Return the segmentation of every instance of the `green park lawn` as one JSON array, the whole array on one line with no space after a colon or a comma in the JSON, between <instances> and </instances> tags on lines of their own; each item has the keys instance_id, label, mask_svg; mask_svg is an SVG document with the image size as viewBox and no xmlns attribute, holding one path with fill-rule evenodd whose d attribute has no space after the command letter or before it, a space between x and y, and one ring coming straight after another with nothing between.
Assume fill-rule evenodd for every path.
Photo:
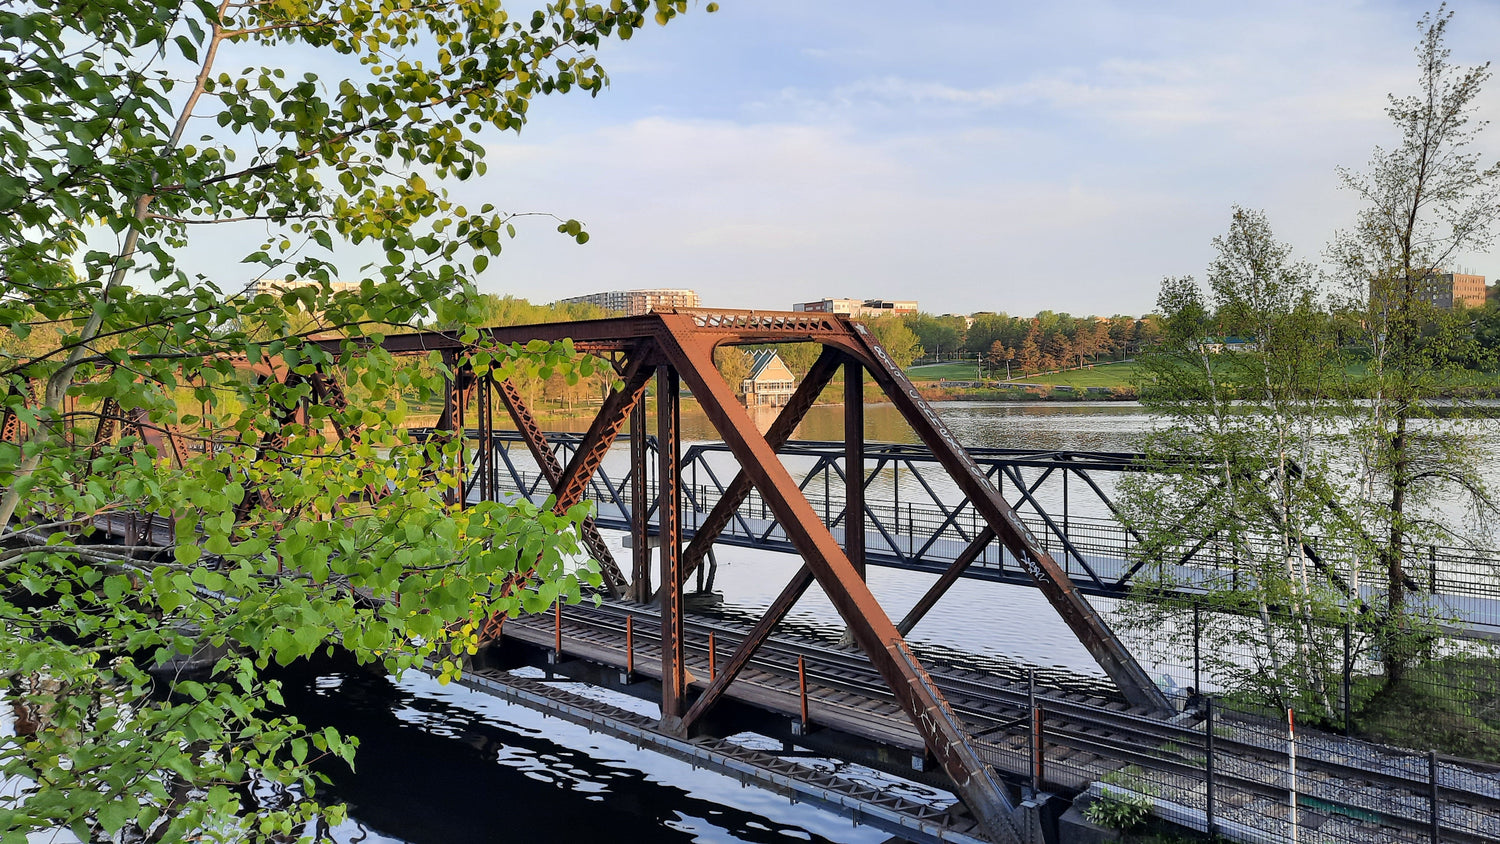
<instances>
[{"instance_id":1,"label":"green park lawn","mask_svg":"<svg viewBox=\"0 0 1500 844\"><path fill-rule=\"evenodd\" d=\"M1129 386L1134 383L1137 367L1134 361L1100 363L1083 369L1073 369L1023 378L1018 376L1008 383L1018 385L1055 385L1071 386L1076 388ZM971 362L950 362L910 368L906 374L914 381L931 381L946 380L970 381L977 380L978 375L976 365ZM986 381L1003 380L1003 370L998 378L986 368Z\"/></svg>"}]
</instances>

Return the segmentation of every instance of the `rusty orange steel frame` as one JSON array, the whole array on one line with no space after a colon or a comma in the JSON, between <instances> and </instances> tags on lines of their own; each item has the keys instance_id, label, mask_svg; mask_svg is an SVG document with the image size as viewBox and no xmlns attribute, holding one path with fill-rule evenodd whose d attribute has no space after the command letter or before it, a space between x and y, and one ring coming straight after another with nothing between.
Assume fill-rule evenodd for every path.
<instances>
[{"instance_id":1,"label":"rusty orange steel frame","mask_svg":"<svg viewBox=\"0 0 1500 844\"><path fill-rule=\"evenodd\" d=\"M1051 605L1132 704L1161 711L1169 709L1162 694L1057 563L1036 540L865 326L831 314L691 309L614 319L482 329L483 342L503 344L571 339L576 349L611 359L622 384L608 395L568 466L560 467L518 389L500 380L493 387L552 488L559 512L581 501L604 456L628 421L635 435L646 431L643 395L654 376L658 394L660 582L662 637L662 728L685 735L718 701L786 613L815 580L823 589L966 803L995 840L1018 840L1010 798L976 754L963 727L863 580L863 533L858 522L847 526L842 548L776 455L841 366L845 374L845 432L851 513L863 512L858 466L863 457L863 384L867 376L882 390L981 515L990 530L1023 564ZM764 498L805 563L697 699L689 705L682 637L684 583L752 487ZM764 436L714 366L713 353L718 346L812 341L824 346L820 358ZM679 384L690 390L740 465L740 472L685 549L682 540L679 464ZM463 363L473 348L451 334L433 332L386 336L381 345L394 355L439 352L457 375L438 428L462 436L467 405L476 395L476 380ZM644 507L634 507L632 577L627 579L589 523L583 539L602 567L607 593L643 599L651 595ZM640 502L646 470L642 436L631 436L631 476ZM484 481L477 478L454 495L464 501ZM488 419L481 409L481 438Z\"/></svg>"}]
</instances>

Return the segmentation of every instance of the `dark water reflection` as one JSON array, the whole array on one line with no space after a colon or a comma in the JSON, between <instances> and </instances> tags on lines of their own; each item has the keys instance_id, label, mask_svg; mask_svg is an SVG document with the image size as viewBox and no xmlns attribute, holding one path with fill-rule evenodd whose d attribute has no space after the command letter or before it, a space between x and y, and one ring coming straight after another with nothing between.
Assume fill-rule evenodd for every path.
<instances>
[{"instance_id":1,"label":"dark water reflection","mask_svg":"<svg viewBox=\"0 0 1500 844\"><path fill-rule=\"evenodd\" d=\"M505 705L484 695L410 674L399 683L346 666L327 663L285 675L287 707L315 730L330 725L361 739L354 772L340 765L325 766L331 781L324 798L349 805L351 820L334 833L343 842L398 842L459 844L504 841L531 842L632 841L667 842L875 842L886 837L867 828L851 829L846 821L713 774L522 708Z\"/></svg>"}]
</instances>

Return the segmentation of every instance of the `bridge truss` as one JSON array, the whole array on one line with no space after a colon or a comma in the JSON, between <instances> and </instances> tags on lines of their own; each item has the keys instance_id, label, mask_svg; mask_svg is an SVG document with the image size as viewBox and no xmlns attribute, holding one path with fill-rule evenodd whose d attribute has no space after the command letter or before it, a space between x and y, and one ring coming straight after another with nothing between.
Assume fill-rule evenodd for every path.
<instances>
[{"instance_id":1,"label":"bridge truss","mask_svg":"<svg viewBox=\"0 0 1500 844\"><path fill-rule=\"evenodd\" d=\"M1045 549L864 325L834 315L744 311L682 310L632 317L561 324L483 329L484 343L504 344L571 339L576 349L609 359L619 378L564 466L516 386L467 365L476 348L445 332L387 336L381 343L391 354L440 354L454 373L435 435L461 438L471 427L484 442L496 432L497 404L508 415L540 468L560 513L582 501L612 444L630 427L632 501L645 501L647 385L656 384L658 590L652 589L646 508L630 508L633 553L628 576L589 523L582 538L602 568L608 594L645 600L657 591L661 607L661 729L686 736L717 703L792 606L815 581L821 587L964 801L995 841L1018 841L1010 795L975 751L961 723L865 583L866 530L844 528L841 543L778 456L804 415L841 370L845 380L844 497L851 513L864 514L864 385L867 377L892 402L983 523L964 554L977 554L997 538L1131 704L1160 712L1170 709L1165 698L1072 581L1066 569ZM804 564L696 700L689 697L683 630L685 584L753 490L773 515ZM714 366L713 351L721 345L817 342L823 351L788 403L763 435ZM679 396L684 386L691 391L740 468L685 542ZM456 503L503 496L484 461L493 459L492 449L480 449L480 466L450 494Z\"/></svg>"}]
</instances>

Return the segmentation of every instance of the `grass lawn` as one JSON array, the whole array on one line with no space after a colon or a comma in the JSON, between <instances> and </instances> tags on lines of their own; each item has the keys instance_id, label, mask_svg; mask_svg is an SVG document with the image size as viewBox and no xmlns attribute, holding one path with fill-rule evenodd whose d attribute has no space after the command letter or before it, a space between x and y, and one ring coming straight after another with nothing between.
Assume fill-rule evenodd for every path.
<instances>
[{"instance_id":1,"label":"grass lawn","mask_svg":"<svg viewBox=\"0 0 1500 844\"><path fill-rule=\"evenodd\" d=\"M1136 376L1137 364L1133 361L1125 361L1097 364L1089 368L1067 370L1060 372L1015 379L1012 383L1017 384L1065 385L1077 388L1131 386Z\"/></svg>"},{"instance_id":2,"label":"grass lawn","mask_svg":"<svg viewBox=\"0 0 1500 844\"><path fill-rule=\"evenodd\" d=\"M1128 386L1132 384L1136 371L1136 364L1132 361L1095 364L1092 368L1079 369L1015 379L1011 384L1020 385L1064 385L1078 388ZM907 372L908 377L915 381L928 381L947 380L970 381L977 380L977 366L972 362L949 362L910 368ZM986 380L997 379L987 368Z\"/></svg>"},{"instance_id":3,"label":"grass lawn","mask_svg":"<svg viewBox=\"0 0 1500 844\"><path fill-rule=\"evenodd\" d=\"M978 368L976 363L972 361L951 361L946 362L913 367L907 370L907 374L910 379L917 381L957 380L978 380Z\"/></svg>"}]
</instances>

